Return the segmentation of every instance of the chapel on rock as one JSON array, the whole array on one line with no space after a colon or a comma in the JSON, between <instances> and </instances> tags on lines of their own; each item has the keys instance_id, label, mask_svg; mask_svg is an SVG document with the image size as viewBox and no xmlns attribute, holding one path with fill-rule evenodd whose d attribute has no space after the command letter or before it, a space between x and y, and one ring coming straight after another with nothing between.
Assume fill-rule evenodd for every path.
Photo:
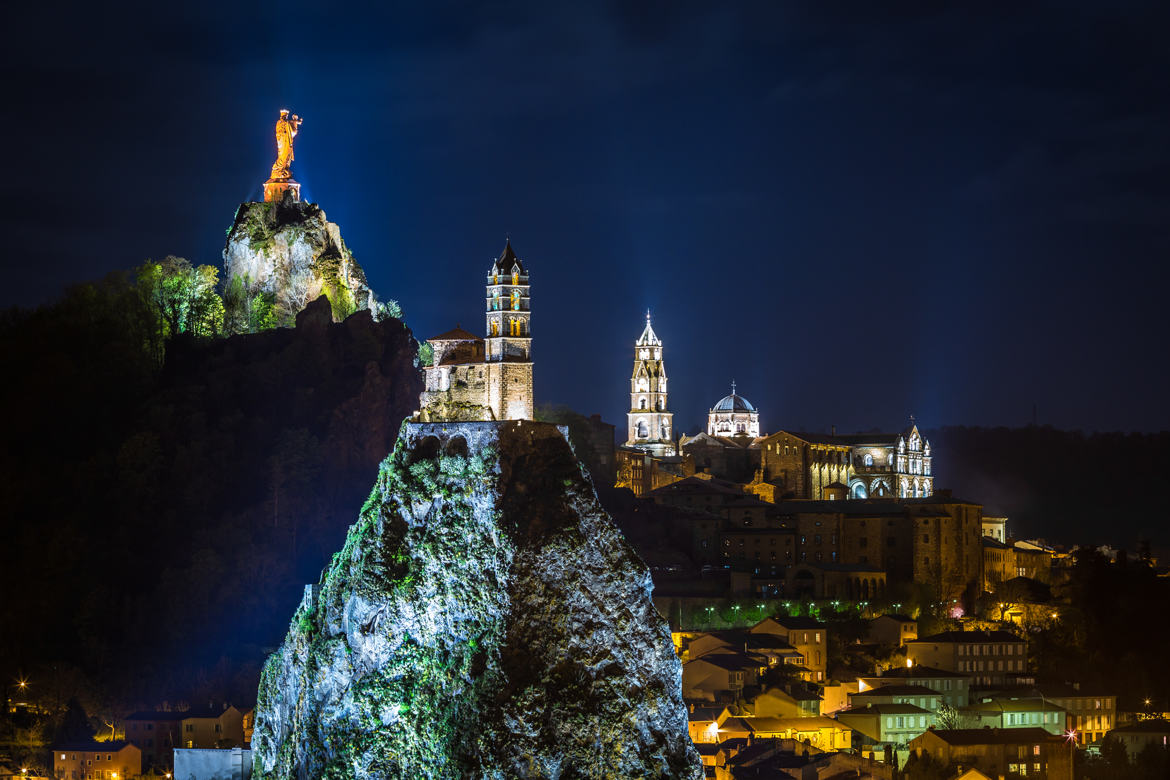
<instances>
[{"instance_id":1,"label":"chapel on rock","mask_svg":"<svg viewBox=\"0 0 1170 780\"><path fill-rule=\"evenodd\" d=\"M529 275L508 241L503 251L488 270L485 301L485 339L459 327L427 340L432 350L431 364L424 367L425 385L416 419L421 422L519 420L534 420L532 381Z\"/></svg>"}]
</instances>

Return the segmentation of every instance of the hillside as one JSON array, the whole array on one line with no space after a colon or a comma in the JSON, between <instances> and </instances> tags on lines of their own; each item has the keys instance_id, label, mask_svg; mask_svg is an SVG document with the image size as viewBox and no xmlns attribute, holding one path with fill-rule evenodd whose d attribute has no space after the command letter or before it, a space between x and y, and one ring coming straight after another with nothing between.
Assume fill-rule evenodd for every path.
<instances>
[{"instance_id":1,"label":"hillside","mask_svg":"<svg viewBox=\"0 0 1170 780\"><path fill-rule=\"evenodd\" d=\"M397 435L401 421L414 409L420 386L416 341L396 318L375 322L367 310L333 324L328 301L321 297L297 317L297 327L200 341L182 336L171 340L161 369L147 346L151 316L128 279L115 274L101 283L73 288L61 302L33 311L8 311L0 322L0 355L11 370L0 395L10 413L0 469L5 506L0 549L0 580L8 597L0 602L0 634L21 641L0 643L0 669L36 674L42 685L63 684L52 678L102 679L103 690L88 690L89 707L113 699L112 708L226 694L244 703L253 694L263 651L279 642L305 582L313 580L339 543Z\"/></svg>"}]
</instances>

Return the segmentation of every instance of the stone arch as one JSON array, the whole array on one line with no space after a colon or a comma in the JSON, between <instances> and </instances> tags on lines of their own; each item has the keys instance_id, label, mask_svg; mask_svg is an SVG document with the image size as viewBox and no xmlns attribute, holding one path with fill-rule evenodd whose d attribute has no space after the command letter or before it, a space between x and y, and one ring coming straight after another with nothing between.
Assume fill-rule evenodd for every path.
<instances>
[{"instance_id":1,"label":"stone arch","mask_svg":"<svg viewBox=\"0 0 1170 780\"><path fill-rule=\"evenodd\" d=\"M797 597L803 596L816 597L823 592L823 573L807 565L798 565L791 570L787 578L788 592Z\"/></svg>"},{"instance_id":2,"label":"stone arch","mask_svg":"<svg viewBox=\"0 0 1170 780\"><path fill-rule=\"evenodd\" d=\"M863 480L855 479L849 483L850 497L854 499L865 499L869 497L869 493Z\"/></svg>"},{"instance_id":3,"label":"stone arch","mask_svg":"<svg viewBox=\"0 0 1170 780\"><path fill-rule=\"evenodd\" d=\"M414 463L423 460L428 460L436 458L440 451L440 442L437 436L429 435L417 441L411 449L410 454L409 462Z\"/></svg>"},{"instance_id":4,"label":"stone arch","mask_svg":"<svg viewBox=\"0 0 1170 780\"><path fill-rule=\"evenodd\" d=\"M445 454L464 458L468 457L469 451L468 445L466 439L460 435L455 435L450 438L444 449Z\"/></svg>"}]
</instances>

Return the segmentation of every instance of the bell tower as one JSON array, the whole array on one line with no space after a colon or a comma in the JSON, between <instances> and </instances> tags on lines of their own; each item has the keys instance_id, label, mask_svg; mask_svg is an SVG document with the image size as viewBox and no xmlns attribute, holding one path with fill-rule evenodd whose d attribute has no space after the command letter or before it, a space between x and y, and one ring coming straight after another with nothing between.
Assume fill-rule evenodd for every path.
<instances>
[{"instance_id":1,"label":"bell tower","mask_svg":"<svg viewBox=\"0 0 1170 780\"><path fill-rule=\"evenodd\" d=\"M631 402L628 414L628 439L624 446L645 451L656 456L671 456L676 454L673 438L673 415L667 409L667 378L664 367L662 342L652 328L650 315L647 311L645 328L635 343L635 356L630 388Z\"/></svg>"},{"instance_id":2,"label":"bell tower","mask_svg":"<svg viewBox=\"0 0 1170 780\"><path fill-rule=\"evenodd\" d=\"M512 248L509 240L500 256L494 261L488 273L486 289L486 313L485 356L488 372L488 404L496 420L525 419L530 420L534 418L532 384L529 279L526 269Z\"/></svg>"}]
</instances>

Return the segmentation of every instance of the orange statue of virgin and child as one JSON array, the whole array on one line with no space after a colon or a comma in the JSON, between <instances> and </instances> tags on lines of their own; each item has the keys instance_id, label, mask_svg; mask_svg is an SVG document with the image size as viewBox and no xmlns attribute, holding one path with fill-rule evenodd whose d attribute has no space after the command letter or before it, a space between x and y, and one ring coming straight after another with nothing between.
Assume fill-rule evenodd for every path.
<instances>
[{"instance_id":1,"label":"orange statue of virgin and child","mask_svg":"<svg viewBox=\"0 0 1170 780\"><path fill-rule=\"evenodd\" d=\"M286 109L281 109L279 118L275 126L277 149L277 158L271 169L271 177L264 185L265 201L279 201L287 190L292 190L294 200L299 200L300 185L292 179L291 164L294 160L293 141L303 121L298 115L292 114Z\"/></svg>"}]
</instances>

